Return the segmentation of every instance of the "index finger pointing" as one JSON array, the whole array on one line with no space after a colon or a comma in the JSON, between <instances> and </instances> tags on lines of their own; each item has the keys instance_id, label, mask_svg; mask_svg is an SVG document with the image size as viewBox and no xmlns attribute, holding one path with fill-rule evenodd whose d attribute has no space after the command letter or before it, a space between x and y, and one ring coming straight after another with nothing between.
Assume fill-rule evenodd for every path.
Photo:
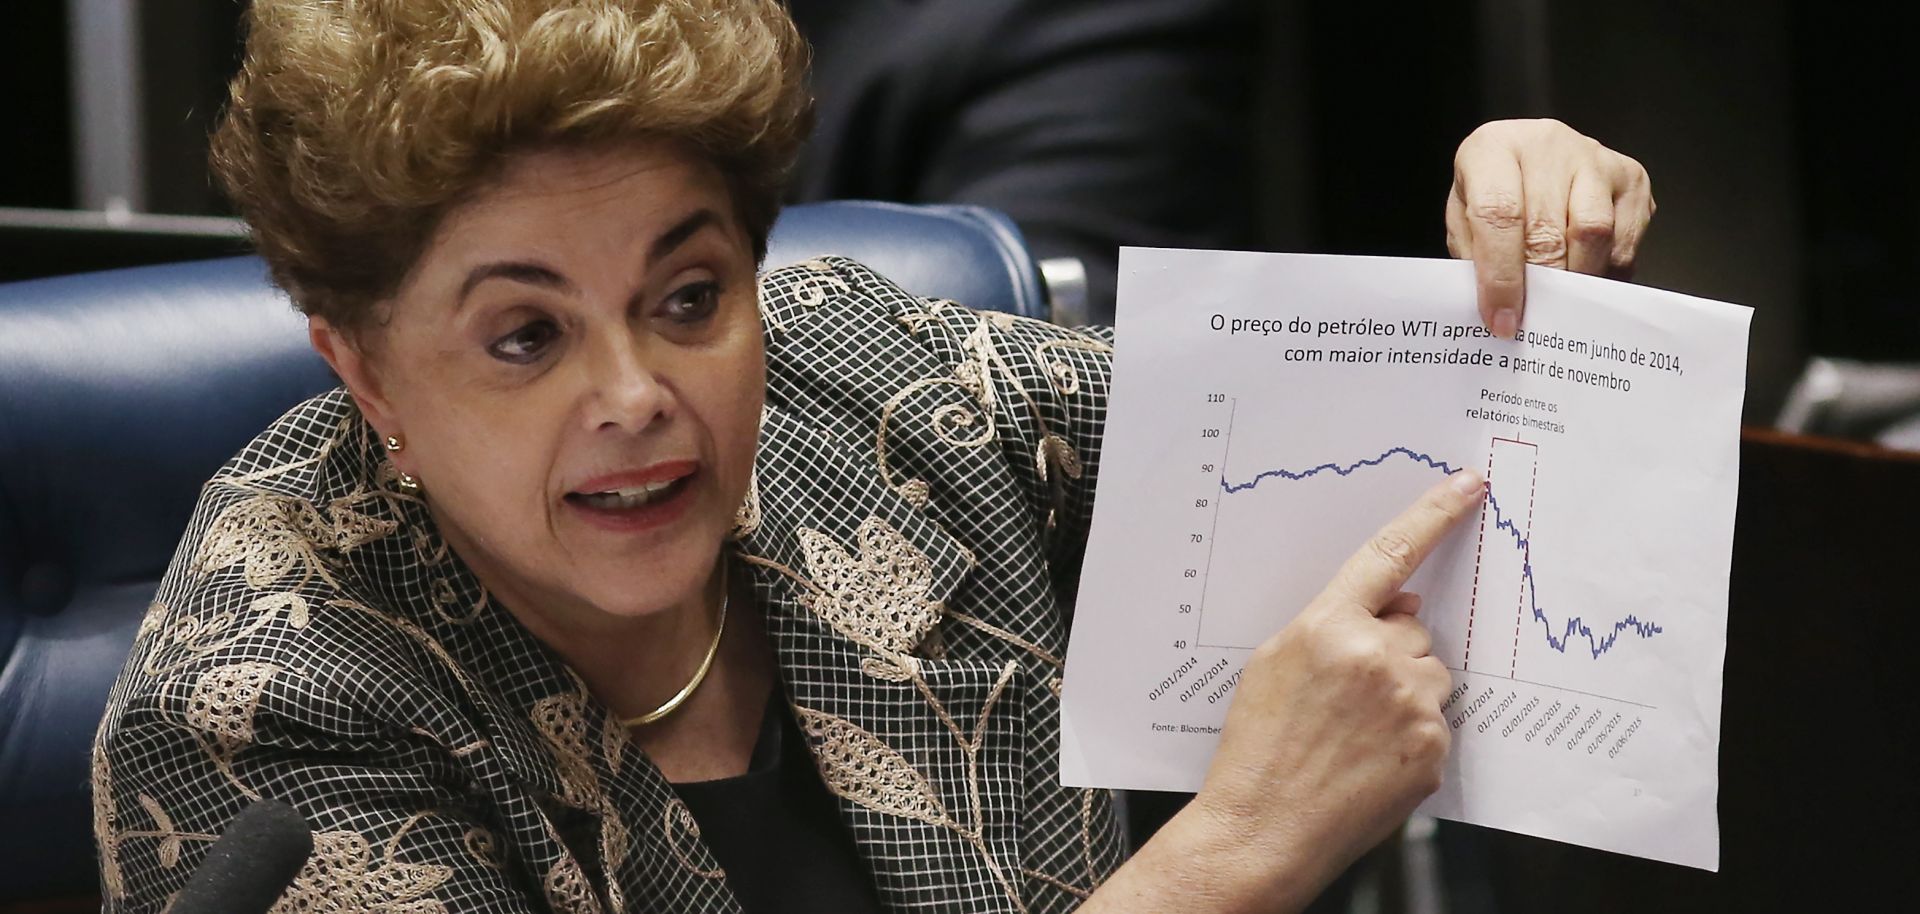
<instances>
[{"instance_id":1,"label":"index finger pointing","mask_svg":"<svg viewBox=\"0 0 1920 914\"><path fill-rule=\"evenodd\" d=\"M1323 595L1358 605L1376 616L1389 604L1442 537L1482 499L1487 488L1482 476L1470 470L1461 470L1427 491L1414 504L1386 525L1342 565Z\"/></svg>"}]
</instances>

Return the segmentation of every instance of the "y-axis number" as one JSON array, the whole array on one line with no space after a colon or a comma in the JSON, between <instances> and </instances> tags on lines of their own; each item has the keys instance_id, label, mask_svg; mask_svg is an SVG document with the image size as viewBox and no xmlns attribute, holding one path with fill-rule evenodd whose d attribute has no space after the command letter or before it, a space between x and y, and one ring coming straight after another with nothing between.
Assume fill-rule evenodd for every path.
<instances>
[{"instance_id":1,"label":"y-axis number","mask_svg":"<svg viewBox=\"0 0 1920 914\"><path fill-rule=\"evenodd\" d=\"M1207 555L1200 599L1196 617L1196 632L1192 643L1197 646L1202 643L1201 633L1204 629L1204 615L1218 521L1218 515L1227 478L1226 469L1230 449L1234 417L1237 410L1237 397L1229 400L1229 419L1224 437L1222 455L1217 468L1219 472L1215 488L1211 497L1213 512L1210 529L1207 538ZM1209 401L1220 395L1209 395Z\"/></svg>"}]
</instances>

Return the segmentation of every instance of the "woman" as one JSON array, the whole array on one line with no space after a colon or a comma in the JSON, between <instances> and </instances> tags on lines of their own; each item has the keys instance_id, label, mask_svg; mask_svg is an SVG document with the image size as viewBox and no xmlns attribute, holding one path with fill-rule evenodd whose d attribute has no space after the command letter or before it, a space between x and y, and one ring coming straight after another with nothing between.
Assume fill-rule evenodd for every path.
<instances>
[{"instance_id":1,"label":"woman","mask_svg":"<svg viewBox=\"0 0 1920 914\"><path fill-rule=\"evenodd\" d=\"M95 756L95 819L109 910L160 909L233 814L262 797L292 803L315 830L315 854L283 898L289 910L871 910L923 906L970 910L1293 910L1435 787L1447 740L1437 709L1448 682L1399 584L1483 488L1470 474L1443 483L1359 554L1320 600L1252 660L1201 798L1124 864L1108 796L1057 784L1058 686L1066 628L1054 599L1089 522L1110 354L1106 337L917 299L848 260L799 264L754 280L785 171L805 130L804 49L773 0L544 3L254 2L244 69L215 142L216 167L344 387L295 407L210 481L112 698ZM1629 200L1645 175L1565 128L1531 125L1484 132L1462 149L1461 199L1505 202L1463 206L1454 234L1517 274L1521 204L1542 210L1534 234L1565 225L1590 171L1609 170L1593 193ZM1560 196L1524 183L1552 173Z\"/></svg>"}]
</instances>

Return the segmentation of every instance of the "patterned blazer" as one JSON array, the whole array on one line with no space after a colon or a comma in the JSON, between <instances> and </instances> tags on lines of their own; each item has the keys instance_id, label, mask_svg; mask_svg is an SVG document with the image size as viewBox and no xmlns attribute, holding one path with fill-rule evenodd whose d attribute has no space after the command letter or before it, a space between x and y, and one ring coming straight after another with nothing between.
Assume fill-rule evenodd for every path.
<instances>
[{"instance_id":1,"label":"patterned blazer","mask_svg":"<svg viewBox=\"0 0 1920 914\"><path fill-rule=\"evenodd\" d=\"M107 911L155 911L167 904L229 819L258 797L283 800L302 812L315 832L315 852L280 905L294 911L738 911L738 905L689 812L619 724L560 660L493 601L440 536L421 501L401 490L379 443L343 390L302 403L251 443L209 482L111 697L93 760L94 821ZM1059 597L1085 538L1109 379L1111 338L912 296L855 262L831 259L779 269L761 280L769 382L753 488L737 522L735 564L746 567L776 653L782 690L888 909L1055 912L1071 909L1120 862L1122 848L1109 794L1058 785L1059 686L1067 628Z\"/></svg>"}]
</instances>

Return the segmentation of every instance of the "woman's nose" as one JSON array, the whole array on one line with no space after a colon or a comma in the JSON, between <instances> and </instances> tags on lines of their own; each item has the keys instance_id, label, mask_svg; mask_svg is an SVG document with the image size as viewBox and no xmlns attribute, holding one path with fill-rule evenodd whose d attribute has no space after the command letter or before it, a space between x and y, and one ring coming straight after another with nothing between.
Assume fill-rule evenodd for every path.
<instances>
[{"instance_id":1,"label":"woman's nose","mask_svg":"<svg viewBox=\"0 0 1920 914\"><path fill-rule=\"evenodd\" d=\"M650 365L637 341L623 340L600 348L590 380L590 425L595 428L617 427L630 432L640 432L672 415L673 399L671 390L655 365Z\"/></svg>"}]
</instances>

